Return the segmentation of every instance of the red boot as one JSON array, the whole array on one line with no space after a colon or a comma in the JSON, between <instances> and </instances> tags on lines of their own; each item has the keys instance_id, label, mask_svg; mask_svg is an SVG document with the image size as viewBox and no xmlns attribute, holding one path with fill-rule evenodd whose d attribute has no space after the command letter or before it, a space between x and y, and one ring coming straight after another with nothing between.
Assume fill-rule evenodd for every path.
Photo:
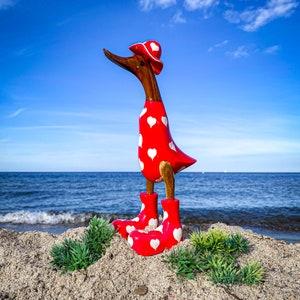
<instances>
[{"instance_id":1,"label":"red boot","mask_svg":"<svg viewBox=\"0 0 300 300\"><path fill-rule=\"evenodd\" d=\"M145 193L140 193L140 197L142 204L140 212L137 217L131 220L114 220L112 223L114 227L123 238L127 239L130 232L137 229L141 229L150 230L155 229L158 225L158 220L157 201L158 197L157 193L149 194Z\"/></svg>"},{"instance_id":2,"label":"red boot","mask_svg":"<svg viewBox=\"0 0 300 300\"><path fill-rule=\"evenodd\" d=\"M183 240L182 226L180 222L179 205L179 200L176 199L172 200L167 199L161 201L164 212L163 222L160 226L153 230L149 231L139 230L135 230L130 233L128 237L128 241L130 245L135 252L140 255L147 256L158 254L162 252L166 249L169 249Z\"/></svg>"}]
</instances>

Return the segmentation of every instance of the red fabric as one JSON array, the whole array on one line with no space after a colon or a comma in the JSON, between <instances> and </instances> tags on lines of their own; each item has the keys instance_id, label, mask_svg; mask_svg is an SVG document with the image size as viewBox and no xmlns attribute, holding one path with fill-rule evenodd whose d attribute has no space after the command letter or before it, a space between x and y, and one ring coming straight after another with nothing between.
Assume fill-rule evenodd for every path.
<instances>
[{"instance_id":1,"label":"red fabric","mask_svg":"<svg viewBox=\"0 0 300 300\"><path fill-rule=\"evenodd\" d=\"M177 146L173 140L170 133L168 119L163 103L159 101L154 101L146 100L145 105L140 116L139 123L139 140L138 155L142 174L149 180L153 182L160 181L161 179L159 168L160 161L168 161L172 166L174 173L176 173L196 162L196 160L183 153Z\"/></svg>"}]
</instances>

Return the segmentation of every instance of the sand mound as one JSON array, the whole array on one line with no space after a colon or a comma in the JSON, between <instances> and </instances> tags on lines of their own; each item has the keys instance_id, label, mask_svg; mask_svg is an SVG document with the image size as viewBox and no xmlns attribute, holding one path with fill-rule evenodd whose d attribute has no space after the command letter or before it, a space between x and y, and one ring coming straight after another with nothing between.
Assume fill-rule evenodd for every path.
<instances>
[{"instance_id":1,"label":"sand mound","mask_svg":"<svg viewBox=\"0 0 300 300\"><path fill-rule=\"evenodd\" d=\"M126 241L117 235L113 239L105 255L95 264L84 270L62 275L50 263L51 259L50 251L54 243L61 243L66 237L75 238L84 233L84 228L72 229L60 235L55 235L39 232L29 232L19 233L8 230L0 229L0 299L110 299L210 299L214 300L221 299L300 299L300 244L289 244L246 231L239 227L233 227L218 223L211 226L229 232L241 232L249 239L251 246L249 253L242 256L241 261L257 260L264 266L267 272L267 277L265 282L255 286L238 285L229 290L222 286L213 285L205 276L197 275L196 280L179 279L162 261L166 253L151 257L142 257L135 254L129 247ZM184 228L186 234L189 228ZM188 244L187 238L183 243Z\"/></svg>"}]
</instances>

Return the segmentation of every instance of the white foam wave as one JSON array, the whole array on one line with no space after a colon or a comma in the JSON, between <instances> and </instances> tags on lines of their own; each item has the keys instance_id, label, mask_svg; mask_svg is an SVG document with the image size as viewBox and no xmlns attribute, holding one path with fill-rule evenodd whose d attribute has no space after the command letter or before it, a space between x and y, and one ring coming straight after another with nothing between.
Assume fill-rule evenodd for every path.
<instances>
[{"instance_id":1,"label":"white foam wave","mask_svg":"<svg viewBox=\"0 0 300 300\"><path fill-rule=\"evenodd\" d=\"M46 224L50 225L63 224L74 224L87 222L91 218L91 214L85 213L76 214L72 212L62 212L58 213L38 211L37 212L21 211L16 211L18 212L13 212L0 215L0 223L23 224Z\"/></svg>"}]
</instances>

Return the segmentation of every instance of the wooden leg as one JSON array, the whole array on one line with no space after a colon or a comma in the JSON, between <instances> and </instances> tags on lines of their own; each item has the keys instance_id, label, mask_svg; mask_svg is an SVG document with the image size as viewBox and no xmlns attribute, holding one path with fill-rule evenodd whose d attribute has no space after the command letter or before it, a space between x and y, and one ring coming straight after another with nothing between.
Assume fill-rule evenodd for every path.
<instances>
[{"instance_id":1,"label":"wooden leg","mask_svg":"<svg viewBox=\"0 0 300 300\"><path fill-rule=\"evenodd\" d=\"M166 199L174 199L175 195L175 186L174 173L171 164L167 161L162 161L160 164L159 168L161 176L165 183L166 193Z\"/></svg>"},{"instance_id":2,"label":"wooden leg","mask_svg":"<svg viewBox=\"0 0 300 300\"><path fill-rule=\"evenodd\" d=\"M146 193L149 194L153 194L154 192L154 183L151 181L147 179L146 182Z\"/></svg>"}]
</instances>

